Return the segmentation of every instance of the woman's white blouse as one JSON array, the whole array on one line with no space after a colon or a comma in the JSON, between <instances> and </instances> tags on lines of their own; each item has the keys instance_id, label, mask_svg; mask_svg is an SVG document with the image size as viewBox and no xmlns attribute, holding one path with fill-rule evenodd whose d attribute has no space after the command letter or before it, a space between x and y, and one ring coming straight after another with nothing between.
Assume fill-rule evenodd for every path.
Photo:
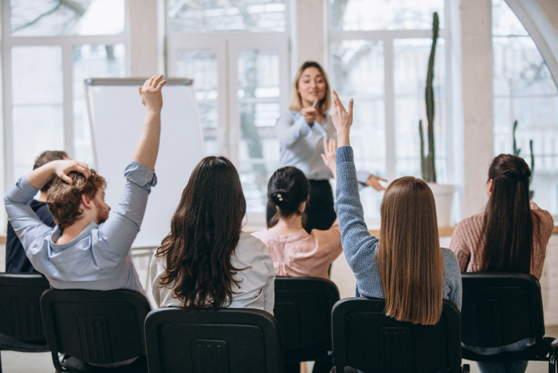
<instances>
[{"instance_id":1,"label":"woman's white blouse","mask_svg":"<svg viewBox=\"0 0 558 373\"><path fill-rule=\"evenodd\" d=\"M233 276L239 281L239 287L233 286L233 292L232 303L227 307L234 308L251 308L263 310L273 315L274 301L274 282L276 277L272 259L266 246L260 240L249 234L243 232L240 236L239 242L231 259L232 266L239 269L246 268ZM161 287L161 277L165 272L165 257L154 255L151 263L152 293L157 306L161 308L174 306L182 307L183 303L176 298L173 287Z\"/></svg>"}]
</instances>

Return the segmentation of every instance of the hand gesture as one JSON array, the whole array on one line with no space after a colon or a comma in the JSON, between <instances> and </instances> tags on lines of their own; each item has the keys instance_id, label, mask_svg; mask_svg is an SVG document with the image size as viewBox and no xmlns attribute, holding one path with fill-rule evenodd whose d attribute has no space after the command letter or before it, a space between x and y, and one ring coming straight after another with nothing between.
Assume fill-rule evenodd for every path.
<instances>
[{"instance_id":1,"label":"hand gesture","mask_svg":"<svg viewBox=\"0 0 558 373\"><path fill-rule=\"evenodd\" d=\"M302 109L302 116L303 114L305 120L308 125L312 126L314 122L318 118L319 114L317 110L313 107L307 107Z\"/></svg>"},{"instance_id":2,"label":"hand gesture","mask_svg":"<svg viewBox=\"0 0 558 373\"><path fill-rule=\"evenodd\" d=\"M162 107L162 95L161 90L163 86L166 82L166 80L162 80L164 74L160 74L154 76L150 78L144 83L143 87L138 87L139 93L141 100L142 104L149 110L160 111Z\"/></svg>"},{"instance_id":3,"label":"hand gesture","mask_svg":"<svg viewBox=\"0 0 558 373\"><path fill-rule=\"evenodd\" d=\"M371 187L377 191L382 191L386 190L386 188L378 182L380 181L387 182L387 180L374 175L370 175L370 176L366 182L367 185Z\"/></svg>"},{"instance_id":4,"label":"hand gesture","mask_svg":"<svg viewBox=\"0 0 558 373\"><path fill-rule=\"evenodd\" d=\"M73 160L58 160L48 163L52 168L53 172L66 183L71 185L73 182L71 178L67 175L72 171L76 171L84 175L86 179L90 177L91 173L89 168L87 164Z\"/></svg>"},{"instance_id":5,"label":"hand gesture","mask_svg":"<svg viewBox=\"0 0 558 373\"><path fill-rule=\"evenodd\" d=\"M353 120L353 99L349 100L348 112L344 107L335 91L333 91L333 113L332 120L336 129L338 133L338 137L341 135L345 135L348 137Z\"/></svg>"},{"instance_id":6,"label":"hand gesture","mask_svg":"<svg viewBox=\"0 0 558 373\"><path fill-rule=\"evenodd\" d=\"M334 178L336 178L336 141L333 139L328 140L326 138L324 141L324 150L325 154L321 154L322 159L328 168L332 171Z\"/></svg>"}]
</instances>

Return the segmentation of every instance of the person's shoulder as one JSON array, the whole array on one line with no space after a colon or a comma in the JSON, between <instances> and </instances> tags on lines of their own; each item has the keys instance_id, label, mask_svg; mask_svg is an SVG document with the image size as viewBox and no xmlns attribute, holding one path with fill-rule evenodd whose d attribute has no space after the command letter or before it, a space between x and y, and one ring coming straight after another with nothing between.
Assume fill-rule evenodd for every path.
<instances>
[{"instance_id":1,"label":"person's shoulder","mask_svg":"<svg viewBox=\"0 0 558 373\"><path fill-rule=\"evenodd\" d=\"M37 199L33 199L29 204L30 207L35 211L42 208L46 208L47 206L46 202L35 200Z\"/></svg>"},{"instance_id":2,"label":"person's shoulder","mask_svg":"<svg viewBox=\"0 0 558 373\"><path fill-rule=\"evenodd\" d=\"M480 214L473 215L463 219L459 222L455 229L454 233L457 232L468 231L473 230L477 230L481 229L483 224L484 224L484 218L485 214L484 213L480 213Z\"/></svg>"},{"instance_id":3,"label":"person's shoulder","mask_svg":"<svg viewBox=\"0 0 558 373\"><path fill-rule=\"evenodd\" d=\"M267 252L267 247L262 240L255 236L251 234L245 232L241 232L236 250L238 252L246 252L250 251L263 252Z\"/></svg>"},{"instance_id":4,"label":"person's shoulder","mask_svg":"<svg viewBox=\"0 0 558 373\"><path fill-rule=\"evenodd\" d=\"M460 273L460 269L458 261L456 256L454 252L451 250L447 248L441 248L442 253L444 261L449 270L455 272Z\"/></svg>"}]
</instances>

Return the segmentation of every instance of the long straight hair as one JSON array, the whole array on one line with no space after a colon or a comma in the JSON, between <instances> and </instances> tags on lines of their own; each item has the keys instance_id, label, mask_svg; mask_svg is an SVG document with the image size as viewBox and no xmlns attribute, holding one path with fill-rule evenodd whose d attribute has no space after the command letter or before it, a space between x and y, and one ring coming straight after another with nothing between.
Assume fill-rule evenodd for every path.
<instances>
[{"instance_id":1,"label":"long straight hair","mask_svg":"<svg viewBox=\"0 0 558 373\"><path fill-rule=\"evenodd\" d=\"M445 266L440 248L434 197L429 187L424 181L411 177L404 177L393 181L386 191L381 204L381 226L378 257L379 268L386 304L385 314L400 321L408 321L416 324L433 325L439 321L442 312L443 300L443 282Z\"/></svg>"},{"instance_id":2,"label":"long straight hair","mask_svg":"<svg viewBox=\"0 0 558 373\"><path fill-rule=\"evenodd\" d=\"M502 153L494 159L489 169L488 179L493 181L493 189L485 210L484 225L484 231L485 243L482 254L482 266L481 271L488 272L507 272L530 273L530 268L533 243L533 218L530 207L529 196L529 179L531 172L525 161L519 157Z\"/></svg>"},{"instance_id":3,"label":"long straight hair","mask_svg":"<svg viewBox=\"0 0 558 373\"><path fill-rule=\"evenodd\" d=\"M181 200L171 221L171 231L163 240L157 251L157 256L164 256L166 260L166 272L161 279L161 286L173 286L176 297L184 303L185 308L189 309L213 307L218 308L230 305L234 293L233 286L239 286L239 281L234 278L235 274L242 269L233 268L231 258L238 244L242 228L242 222L246 212L246 203L237 171L232 163L225 157L205 157L193 171L183 192Z\"/></svg>"}]
</instances>

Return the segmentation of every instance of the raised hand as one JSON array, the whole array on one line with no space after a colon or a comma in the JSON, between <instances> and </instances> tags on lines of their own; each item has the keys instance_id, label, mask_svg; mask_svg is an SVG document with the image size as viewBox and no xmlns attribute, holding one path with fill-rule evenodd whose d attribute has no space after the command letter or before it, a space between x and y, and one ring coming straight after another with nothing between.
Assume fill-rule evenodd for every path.
<instances>
[{"instance_id":1,"label":"raised hand","mask_svg":"<svg viewBox=\"0 0 558 373\"><path fill-rule=\"evenodd\" d=\"M352 124L353 120L353 100L351 99L348 106L348 112L344 107L336 92L333 90L333 113L332 120L337 131L338 145L341 146L350 145L349 136L350 132L350 128Z\"/></svg>"},{"instance_id":2,"label":"raised hand","mask_svg":"<svg viewBox=\"0 0 558 373\"><path fill-rule=\"evenodd\" d=\"M370 176L366 182L367 185L371 187L377 191L383 191L387 189L382 185L381 185L379 181L387 182L387 179L381 178L377 176L373 175L370 175Z\"/></svg>"},{"instance_id":3,"label":"raised hand","mask_svg":"<svg viewBox=\"0 0 558 373\"><path fill-rule=\"evenodd\" d=\"M163 103L161 90L167 80L162 80L164 74L160 74L154 76L150 78L144 83L143 87L138 87L140 97L142 103L147 109L155 111L161 111Z\"/></svg>"},{"instance_id":4,"label":"raised hand","mask_svg":"<svg viewBox=\"0 0 558 373\"><path fill-rule=\"evenodd\" d=\"M45 184L55 176L57 176L65 182L69 184L73 183L72 179L68 175L71 171L76 171L83 174L86 178L90 177L91 173L87 164L73 160L57 160L48 163L34 170L26 176L27 180L32 187L39 190L43 188Z\"/></svg>"},{"instance_id":5,"label":"raised hand","mask_svg":"<svg viewBox=\"0 0 558 373\"><path fill-rule=\"evenodd\" d=\"M332 171L334 178L336 178L336 150L337 148L335 139L324 139L324 153L326 154L321 154L322 159L328 168Z\"/></svg>"},{"instance_id":6,"label":"raised hand","mask_svg":"<svg viewBox=\"0 0 558 373\"><path fill-rule=\"evenodd\" d=\"M65 182L69 184L73 183L72 179L67 175L71 172L76 171L84 175L86 179L90 177L91 172L87 164L73 160L57 160L49 163L54 173Z\"/></svg>"}]
</instances>

